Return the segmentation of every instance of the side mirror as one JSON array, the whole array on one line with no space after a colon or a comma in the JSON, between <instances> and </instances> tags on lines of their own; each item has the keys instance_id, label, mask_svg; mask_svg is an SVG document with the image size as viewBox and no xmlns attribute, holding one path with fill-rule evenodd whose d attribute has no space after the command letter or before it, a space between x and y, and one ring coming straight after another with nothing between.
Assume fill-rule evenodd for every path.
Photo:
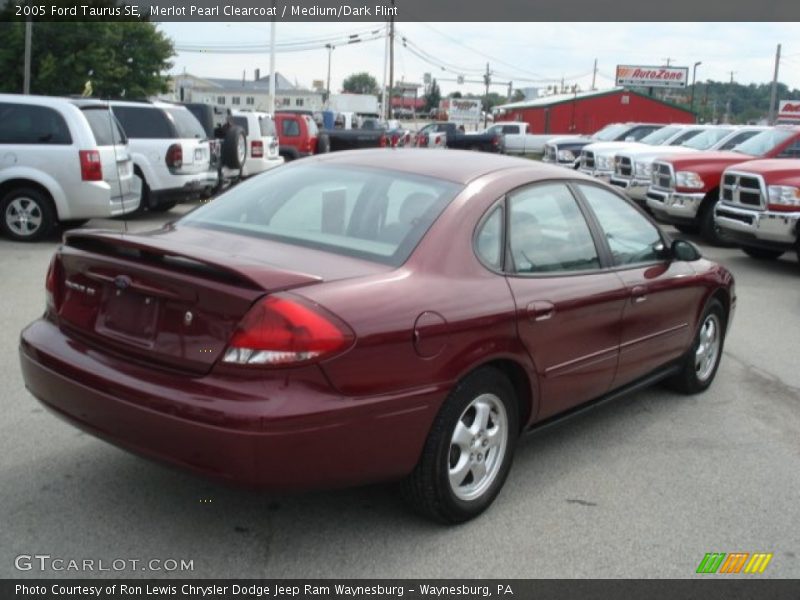
<instances>
[{"instance_id":1,"label":"side mirror","mask_svg":"<svg viewBox=\"0 0 800 600\"><path fill-rule=\"evenodd\" d=\"M690 261L688 262L699 260L702 256L698 248L690 242L680 239L675 239L671 245L671 252L672 256L675 260L686 261Z\"/></svg>"}]
</instances>

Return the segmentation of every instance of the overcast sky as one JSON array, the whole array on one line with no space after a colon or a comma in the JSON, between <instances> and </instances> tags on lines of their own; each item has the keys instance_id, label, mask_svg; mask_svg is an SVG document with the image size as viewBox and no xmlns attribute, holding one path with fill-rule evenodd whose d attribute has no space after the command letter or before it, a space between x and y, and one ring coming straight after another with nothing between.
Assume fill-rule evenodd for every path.
<instances>
[{"instance_id":1,"label":"overcast sky","mask_svg":"<svg viewBox=\"0 0 800 600\"><path fill-rule=\"evenodd\" d=\"M514 81L514 88L545 86L563 78L586 89L590 86L594 58L598 59L597 87L612 87L616 64L664 65L669 58L672 65L692 67L695 62L702 61L696 72L698 81L731 79L741 83L768 82L772 79L776 44L783 43L780 81L800 89L800 23L408 23L396 24L395 79L422 83L424 73L431 72L445 93L456 90L480 92L483 85L450 82L460 74L476 80L489 61L495 81ZM178 45L201 45L209 51L200 53L180 51L174 59L174 74L185 71L198 76L226 77L251 79L257 67L264 77L269 71L269 54L223 54L213 51L234 44L269 43L270 23L160 23L159 27ZM385 42L378 40L336 47L331 54L331 91L339 91L343 79L353 72L368 71L382 84ZM365 36L386 25L382 23L277 23L276 43L312 43L323 38L330 41L356 33ZM282 52L276 55L276 71L308 88L314 80L326 80L329 52L322 47L300 52ZM435 66L413 53L432 55ZM413 48L404 47L401 38L405 36ZM506 93L499 85L492 90ZM442 63L451 71L442 70Z\"/></svg>"}]
</instances>

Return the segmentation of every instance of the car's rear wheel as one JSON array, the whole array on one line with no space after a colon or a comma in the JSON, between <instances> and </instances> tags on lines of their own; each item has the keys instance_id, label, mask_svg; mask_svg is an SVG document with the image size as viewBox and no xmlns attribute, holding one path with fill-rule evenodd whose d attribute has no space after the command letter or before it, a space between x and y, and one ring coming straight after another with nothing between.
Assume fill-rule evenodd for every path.
<instances>
[{"instance_id":1,"label":"car's rear wheel","mask_svg":"<svg viewBox=\"0 0 800 600\"><path fill-rule=\"evenodd\" d=\"M692 345L682 360L681 371L671 378L669 382L673 388L687 394L699 393L707 389L712 383L717 371L722 354L727 318L722 304L718 300L714 299L709 302L702 317Z\"/></svg>"},{"instance_id":2,"label":"car's rear wheel","mask_svg":"<svg viewBox=\"0 0 800 600\"><path fill-rule=\"evenodd\" d=\"M497 369L486 367L473 372L458 384L449 395L436 418L423 450L419 463L403 484L404 496L413 507L424 515L449 523L463 522L480 514L493 502L500 490L510 469L519 428L517 402L513 387L506 377Z\"/></svg>"},{"instance_id":3,"label":"car's rear wheel","mask_svg":"<svg viewBox=\"0 0 800 600\"><path fill-rule=\"evenodd\" d=\"M56 213L50 198L42 192L32 187L20 187L10 191L0 201L0 213L3 217L0 221L0 227L7 236L18 241L38 241L50 233L57 221Z\"/></svg>"},{"instance_id":4,"label":"car's rear wheel","mask_svg":"<svg viewBox=\"0 0 800 600\"><path fill-rule=\"evenodd\" d=\"M169 201L166 201L158 203L154 205L149 208L150 212L155 213L162 213L166 212L170 210L176 206L177 202L173 200Z\"/></svg>"},{"instance_id":5,"label":"car's rear wheel","mask_svg":"<svg viewBox=\"0 0 800 600\"><path fill-rule=\"evenodd\" d=\"M773 250L756 247L743 246L742 251L750 257L762 260L773 260L781 257L784 253L784 251L778 250Z\"/></svg>"},{"instance_id":6,"label":"car's rear wheel","mask_svg":"<svg viewBox=\"0 0 800 600\"><path fill-rule=\"evenodd\" d=\"M702 237L708 242L715 246L722 247L730 247L734 245L730 239L719 229L714 219L714 208L717 201L712 201L705 205L701 213L699 230Z\"/></svg>"}]
</instances>

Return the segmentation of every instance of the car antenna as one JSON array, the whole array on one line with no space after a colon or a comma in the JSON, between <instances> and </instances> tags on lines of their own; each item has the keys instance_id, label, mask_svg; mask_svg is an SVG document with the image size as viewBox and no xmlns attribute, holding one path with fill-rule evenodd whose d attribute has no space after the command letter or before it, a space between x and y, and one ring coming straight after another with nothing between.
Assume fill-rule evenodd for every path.
<instances>
[{"instance_id":1,"label":"car antenna","mask_svg":"<svg viewBox=\"0 0 800 600\"><path fill-rule=\"evenodd\" d=\"M123 232L128 233L127 215L125 209L124 202L125 202L120 173L116 145L116 137L115 118L112 112L109 96L106 100L107 104L107 111L109 122L112 146L114 155L114 163L117 176L117 183L120 194L120 198L122 206L123 226ZM124 137L124 132L120 131Z\"/></svg>"}]
</instances>

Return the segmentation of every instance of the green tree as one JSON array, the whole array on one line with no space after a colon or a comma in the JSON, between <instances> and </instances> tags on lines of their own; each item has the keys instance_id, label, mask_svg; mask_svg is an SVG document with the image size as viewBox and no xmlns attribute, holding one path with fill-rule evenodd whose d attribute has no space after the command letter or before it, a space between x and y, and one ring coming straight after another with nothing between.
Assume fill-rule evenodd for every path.
<instances>
[{"instance_id":1,"label":"green tree","mask_svg":"<svg viewBox=\"0 0 800 600\"><path fill-rule=\"evenodd\" d=\"M376 79L367 72L360 72L352 74L344 80L342 87L344 92L360 94L370 94L377 95L379 92L379 88Z\"/></svg>"},{"instance_id":2,"label":"green tree","mask_svg":"<svg viewBox=\"0 0 800 600\"><path fill-rule=\"evenodd\" d=\"M425 111L428 112L434 108L438 108L441 98L441 91L434 77L431 82L428 92L425 96Z\"/></svg>"},{"instance_id":3,"label":"green tree","mask_svg":"<svg viewBox=\"0 0 800 600\"><path fill-rule=\"evenodd\" d=\"M449 94L449 97L455 99L462 98L462 93L459 91L454 91Z\"/></svg>"},{"instance_id":4,"label":"green tree","mask_svg":"<svg viewBox=\"0 0 800 600\"><path fill-rule=\"evenodd\" d=\"M524 100L525 100L525 96L523 92L521 90L517 89L516 91L515 89L511 99L511 102L520 102Z\"/></svg>"},{"instance_id":5,"label":"green tree","mask_svg":"<svg viewBox=\"0 0 800 600\"><path fill-rule=\"evenodd\" d=\"M34 22L32 30L31 93L47 95L69 95L82 93L87 81L91 81L92 94L97 97L144 97L168 90L168 77L165 73L173 64L168 60L175 54L171 41L151 23L142 21L113 22L96 20L85 22ZM24 21L0 22L0 92L21 92L23 88L24 68Z\"/></svg>"}]
</instances>

